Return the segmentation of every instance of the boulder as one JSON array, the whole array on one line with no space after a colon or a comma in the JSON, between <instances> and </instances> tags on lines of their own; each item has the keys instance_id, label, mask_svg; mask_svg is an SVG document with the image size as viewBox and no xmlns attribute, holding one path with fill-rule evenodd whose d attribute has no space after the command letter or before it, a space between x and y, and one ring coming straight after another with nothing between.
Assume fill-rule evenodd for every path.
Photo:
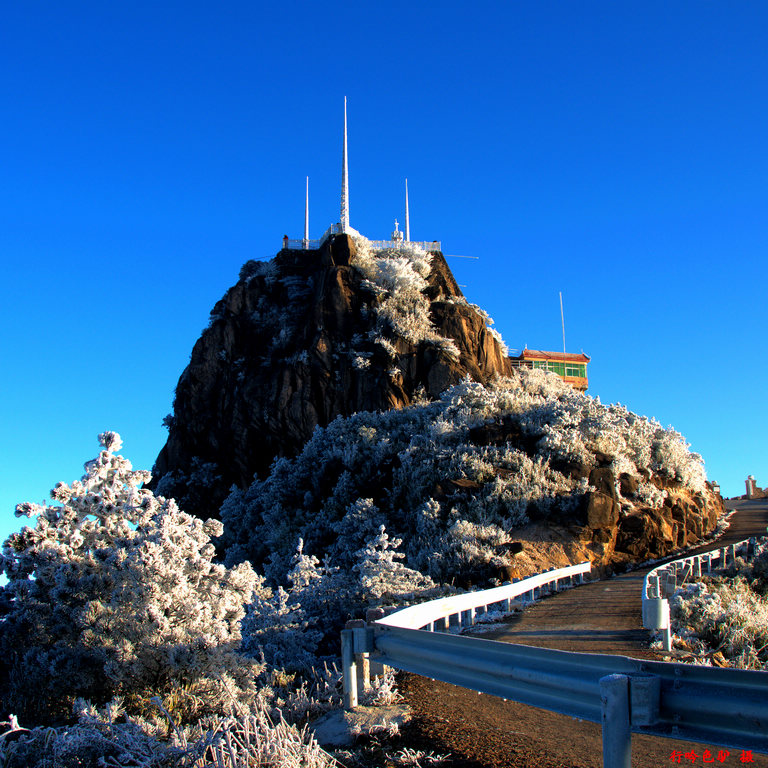
<instances>
[{"instance_id":1,"label":"boulder","mask_svg":"<svg viewBox=\"0 0 768 768\"><path fill-rule=\"evenodd\" d=\"M586 493L586 522L588 527L592 529L612 529L618 520L618 511L615 499L608 495L598 491Z\"/></svg>"}]
</instances>

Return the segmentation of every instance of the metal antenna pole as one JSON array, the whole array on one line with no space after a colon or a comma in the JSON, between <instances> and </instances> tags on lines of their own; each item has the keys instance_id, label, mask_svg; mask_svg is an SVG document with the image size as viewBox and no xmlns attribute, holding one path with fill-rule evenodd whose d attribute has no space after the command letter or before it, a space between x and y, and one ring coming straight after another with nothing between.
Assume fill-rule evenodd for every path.
<instances>
[{"instance_id":1,"label":"metal antenna pole","mask_svg":"<svg viewBox=\"0 0 768 768\"><path fill-rule=\"evenodd\" d=\"M349 211L348 188L348 167L347 134L347 100L345 95L344 102L344 122L343 145L342 174L341 206L340 221L342 232L346 232L349 228Z\"/></svg>"},{"instance_id":2,"label":"metal antenna pole","mask_svg":"<svg viewBox=\"0 0 768 768\"><path fill-rule=\"evenodd\" d=\"M308 182L308 175L306 178L306 188L305 209L304 232L304 248L307 249L308 247L309 235L309 205Z\"/></svg>"},{"instance_id":3,"label":"metal antenna pole","mask_svg":"<svg viewBox=\"0 0 768 768\"><path fill-rule=\"evenodd\" d=\"M406 242L410 241L409 211L408 188L408 181L406 177L405 182L405 240Z\"/></svg>"},{"instance_id":4,"label":"metal antenna pole","mask_svg":"<svg viewBox=\"0 0 768 768\"><path fill-rule=\"evenodd\" d=\"M566 351L565 332L563 307L562 292L559 292L560 301L561 319L562 330L563 344L563 352L565 355Z\"/></svg>"}]
</instances>

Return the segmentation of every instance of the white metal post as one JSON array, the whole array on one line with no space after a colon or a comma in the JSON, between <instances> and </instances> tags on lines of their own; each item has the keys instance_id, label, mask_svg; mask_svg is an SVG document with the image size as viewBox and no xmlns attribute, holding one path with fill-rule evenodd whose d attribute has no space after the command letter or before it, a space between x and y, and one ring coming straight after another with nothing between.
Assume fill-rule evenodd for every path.
<instances>
[{"instance_id":1,"label":"white metal post","mask_svg":"<svg viewBox=\"0 0 768 768\"><path fill-rule=\"evenodd\" d=\"M612 674L600 679L603 754L603 768L631 768L631 738L629 696L629 680L626 675Z\"/></svg>"},{"instance_id":2,"label":"white metal post","mask_svg":"<svg viewBox=\"0 0 768 768\"><path fill-rule=\"evenodd\" d=\"M354 650L354 632L350 629L344 629L341 633L344 707L347 709L353 709L358 706L357 672Z\"/></svg>"}]
</instances>

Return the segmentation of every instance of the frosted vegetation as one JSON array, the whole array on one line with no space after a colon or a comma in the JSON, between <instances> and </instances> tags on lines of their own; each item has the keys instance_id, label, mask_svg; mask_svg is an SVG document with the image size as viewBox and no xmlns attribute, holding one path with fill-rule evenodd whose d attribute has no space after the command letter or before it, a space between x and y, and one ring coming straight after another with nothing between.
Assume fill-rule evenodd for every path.
<instances>
[{"instance_id":1,"label":"frosted vegetation","mask_svg":"<svg viewBox=\"0 0 768 768\"><path fill-rule=\"evenodd\" d=\"M0 739L0 763L9 768L39 768L75 766L224 766L236 768L260 764L322 766L333 764L303 727L309 717L341 704L340 673L334 664L311 653L321 634L310 627L302 601L310 608L328 597L337 573L297 549L289 576L290 589L270 588L246 561L229 568L215 562L212 538L222 534L222 522L200 520L180 511L173 500L158 497L142 487L150 478L117 453L122 443L115 432L99 435L102 449L79 482L58 484L52 491L53 505L19 504L16 515L35 521L7 539L0 557L0 570L9 580L0 590L0 700L11 727L39 725L20 739ZM426 580L400 563L386 534L381 530L360 554L358 586L348 579L339 600L369 594L374 602L384 591L420 588ZM391 673L378 680L367 695L370 702L390 703L396 696Z\"/></svg>"},{"instance_id":2,"label":"frosted vegetation","mask_svg":"<svg viewBox=\"0 0 768 768\"><path fill-rule=\"evenodd\" d=\"M421 399L405 410L355 414L318 429L297 457L277 459L268 475L244 489L235 489L206 522L181 511L173 500L145 489L150 477L119 455L120 437L111 431L99 436L102 449L79 481L54 487L51 505L20 504L16 512L30 524L4 542L0 570L9 580L0 590L0 714L36 728L24 739L0 739L0 764L7 766L224 766L238 768L258 764L324 766L330 761L303 729L310 717L341 704L337 633L346 619L361 617L368 607L401 604L450 591L457 574L491 571L507 563L506 547L533 513L568 521L590 487L567 470L609 463L617 480L623 472L640 479L636 499L651 507L662 506L666 493L651 478L673 481L691 493L705 491L703 464L673 429L572 390L553 374L522 369L512 377L485 386L466 379L432 402ZM440 337L431 326L426 288L431 256L418 248L372 251L367 241L358 241L356 264L374 295L367 335L354 338L347 352L355 368L369 368L373 344L384 350L396 377L397 339L434 344L451 357L459 354L454 341ZM303 356L292 347L294 311L307 296L308 285L280 274L274 262L244 267L243 275L278 287L286 307L262 300L251 318L273 340L271 354ZM391 674L378 680L368 695L369 702L390 703L398 698ZM478 428L501 426L516 439L483 446L475 439ZM189 467L188 493L210 482L214 467L199 462ZM412 756L404 750L396 762L406 765ZM243 358L231 361L234 370L244 369Z\"/></svg>"},{"instance_id":3,"label":"frosted vegetation","mask_svg":"<svg viewBox=\"0 0 768 768\"><path fill-rule=\"evenodd\" d=\"M283 581L300 538L305 550L324 560L326 568L351 572L362 549L383 524L391 534L401 539L406 564L438 583L450 582L454 574L470 569L504 564L503 547L514 538L514 530L527 522L532 504L540 515L551 511L567 517L589 488L585 479L576 480L559 469L574 464L589 468L595 465L597 452L610 458L616 479L624 471L636 477L657 475L677 482L694 493L705 491L705 476L700 456L690 453L680 434L618 406L604 406L597 400L572 390L557 377L538 370L522 370L514 376L486 386L467 380L448 389L438 401L418 404L401 410L378 413L361 412L318 429L296 459L277 459L269 476L255 481L247 490L234 489L221 509L225 530L223 541L230 566L245 559L262 564L269 580ZM518 433L527 451L508 443L482 446L472 440L471 429L501 422ZM646 480L641 481L637 494L649 506L660 507L667 493ZM450 487L450 480L470 481L478 491L436 499L438 487Z\"/></svg>"},{"instance_id":4,"label":"frosted vegetation","mask_svg":"<svg viewBox=\"0 0 768 768\"><path fill-rule=\"evenodd\" d=\"M678 590L670 602L674 647L691 653L698 663L749 669L768 670L768 546L764 545L761 552L750 563L740 559L718 576L705 577L701 581Z\"/></svg>"}]
</instances>

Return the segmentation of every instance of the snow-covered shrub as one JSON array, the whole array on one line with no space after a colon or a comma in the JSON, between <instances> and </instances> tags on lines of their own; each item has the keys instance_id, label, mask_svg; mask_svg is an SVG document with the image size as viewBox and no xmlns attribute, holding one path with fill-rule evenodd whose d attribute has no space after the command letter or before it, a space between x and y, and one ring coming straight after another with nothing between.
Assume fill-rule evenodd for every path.
<instances>
[{"instance_id":1,"label":"snow-covered shrub","mask_svg":"<svg viewBox=\"0 0 768 768\"><path fill-rule=\"evenodd\" d=\"M638 485L636 493L637 498L649 507L658 509L662 506L664 501L668 494L667 491L659 489L653 484L646 481L642 481Z\"/></svg>"},{"instance_id":2,"label":"snow-covered shrub","mask_svg":"<svg viewBox=\"0 0 768 768\"><path fill-rule=\"evenodd\" d=\"M395 601L407 595L434 588L434 584L431 579L399 562L406 555L396 551L403 540L396 538L391 540L382 524L377 536L368 542L365 548L357 553L359 561L352 569L358 573L362 592L372 603L377 604L385 598Z\"/></svg>"},{"instance_id":3,"label":"snow-covered shrub","mask_svg":"<svg viewBox=\"0 0 768 768\"><path fill-rule=\"evenodd\" d=\"M707 664L713 655L719 653L728 665L739 668L768 670L768 582L765 577L768 572L768 547L750 565L740 561L722 576L706 577L701 581L678 590L669 603L673 632Z\"/></svg>"},{"instance_id":4,"label":"snow-covered shrub","mask_svg":"<svg viewBox=\"0 0 768 768\"><path fill-rule=\"evenodd\" d=\"M123 711L114 703L100 712L80 699L77 703L78 723L59 728L37 727L17 739L0 739L0 764L5 768L66 768L108 766L147 766L151 768L191 765L193 756L199 756L199 750L188 750L175 743L169 743L145 731L138 723L123 720Z\"/></svg>"},{"instance_id":5,"label":"snow-covered shrub","mask_svg":"<svg viewBox=\"0 0 768 768\"><path fill-rule=\"evenodd\" d=\"M687 490L699 492L704 475L700 457L689 452L677 434L620 406L604 406L596 399L575 391L555 375L539 370L522 370L511 377L484 385L467 379L447 389L438 401L423 400L401 410L378 413L360 412L317 429L298 456L276 460L269 475L242 491L234 490L221 510L225 526L224 546L229 564L248 558L264 565L271 583L289 585L287 577L298 538L304 539L305 552L348 574L357 562L356 554L383 524L389 535L403 539L404 564L439 582L449 582L462 570L499 564L497 549L514 536L513 530L527 523L530 510L541 516L554 515L564 521L580 507L589 488L587 477L592 467L608 462L616 480L622 471L639 478L661 473L668 480L674 474ZM472 437L474 429L507 429L510 440L481 446ZM659 506L665 492L649 482L641 482L638 496L651 506ZM580 471L567 471L570 463Z\"/></svg>"},{"instance_id":6,"label":"snow-covered shrub","mask_svg":"<svg viewBox=\"0 0 768 768\"><path fill-rule=\"evenodd\" d=\"M376 294L379 299L375 307L378 328L375 341L394 357L394 347L386 337L387 332L413 343L425 341L435 345L443 354L458 360L460 352L454 341L439 335L435 330L430 317L430 301L424 292L428 285L427 280L431 270L432 254L413 243L404 243L396 248L373 249L368 239L356 237L356 256L352 263L365 277L363 285Z\"/></svg>"},{"instance_id":7,"label":"snow-covered shrub","mask_svg":"<svg viewBox=\"0 0 768 768\"><path fill-rule=\"evenodd\" d=\"M151 479L147 471L134 471L128 461L115 453L122 446L118 434L108 431L98 437L104 449L85 466L86 475L70 485L59 483L51 493L56 505L19 504L16 515L36 518L36 524L10 536L3 546L0 569L9 580L0 590L8 609L0 626L0 655L4 666L0 684L4 704L20 715L38 719L67 715L75 697L81 696L100 703L120 694L134 711L141 711L153 694L172 699L179 719L247 704L253 694L252 679L259 667L235 651L240 644L240 622L258 580L248 562L229 569L212 561L216 550L210 539L223 533L220 521L203 521L181 512L173 500L158 497L141 486Z\"/></svg>"},{"instance_id":8,"label":"snow-covered shrub","mask_svg":"<svg viewBox=\"0 0 768 768\"><path fill-rule=\"evenodd\" d=\"M356 596L357 591L349 575L303 552L304 543L300 538L287 579L290 585L288 590L279 585L275 591L260 585L242 623L243 647L246 652L273 667L294 671L308 672L317 662L318 647L326 633L336 631L341 624L351 603Z\"/></svg>"},{"instance_id":9,"label":"snow-covered shrub","mask_svg":"<svg viewBox=\"0 0 768 768\"><path fill-rule=\"evenodd\" d=\"M257 596L248 609L242 624L243 639L242 646L244 651L272 667L283 668L292 671L310 668L316 661L314 654L322 633L312 629L303 609L298 601L292 600L289 592L282 587L278 587L274 592L270 590Z\"/></svg>"},{"instance_id":10,"label":"snow-covered shrub","mask_svg":"<svg viewBox=\"0 0 768 768\"><path fill-rule=\"evenodd\" d=\"M0 763L6 768L98 768L102 766L120 766L142 768L248 768L268 765L277 768L331 768L337 764L318 744L306 726L300 728L271 713L264 701L257 701L249 713L225 718L206 718L192 726L178 725L167 712L170 738L159 738L159 733L150 734L135 722L118 720L119 712L112 709L98 711L83 702L79 709L79 720L76 724L57 728L36 728L15 741L0 740Z\"/></svg>"}]
</instances>

